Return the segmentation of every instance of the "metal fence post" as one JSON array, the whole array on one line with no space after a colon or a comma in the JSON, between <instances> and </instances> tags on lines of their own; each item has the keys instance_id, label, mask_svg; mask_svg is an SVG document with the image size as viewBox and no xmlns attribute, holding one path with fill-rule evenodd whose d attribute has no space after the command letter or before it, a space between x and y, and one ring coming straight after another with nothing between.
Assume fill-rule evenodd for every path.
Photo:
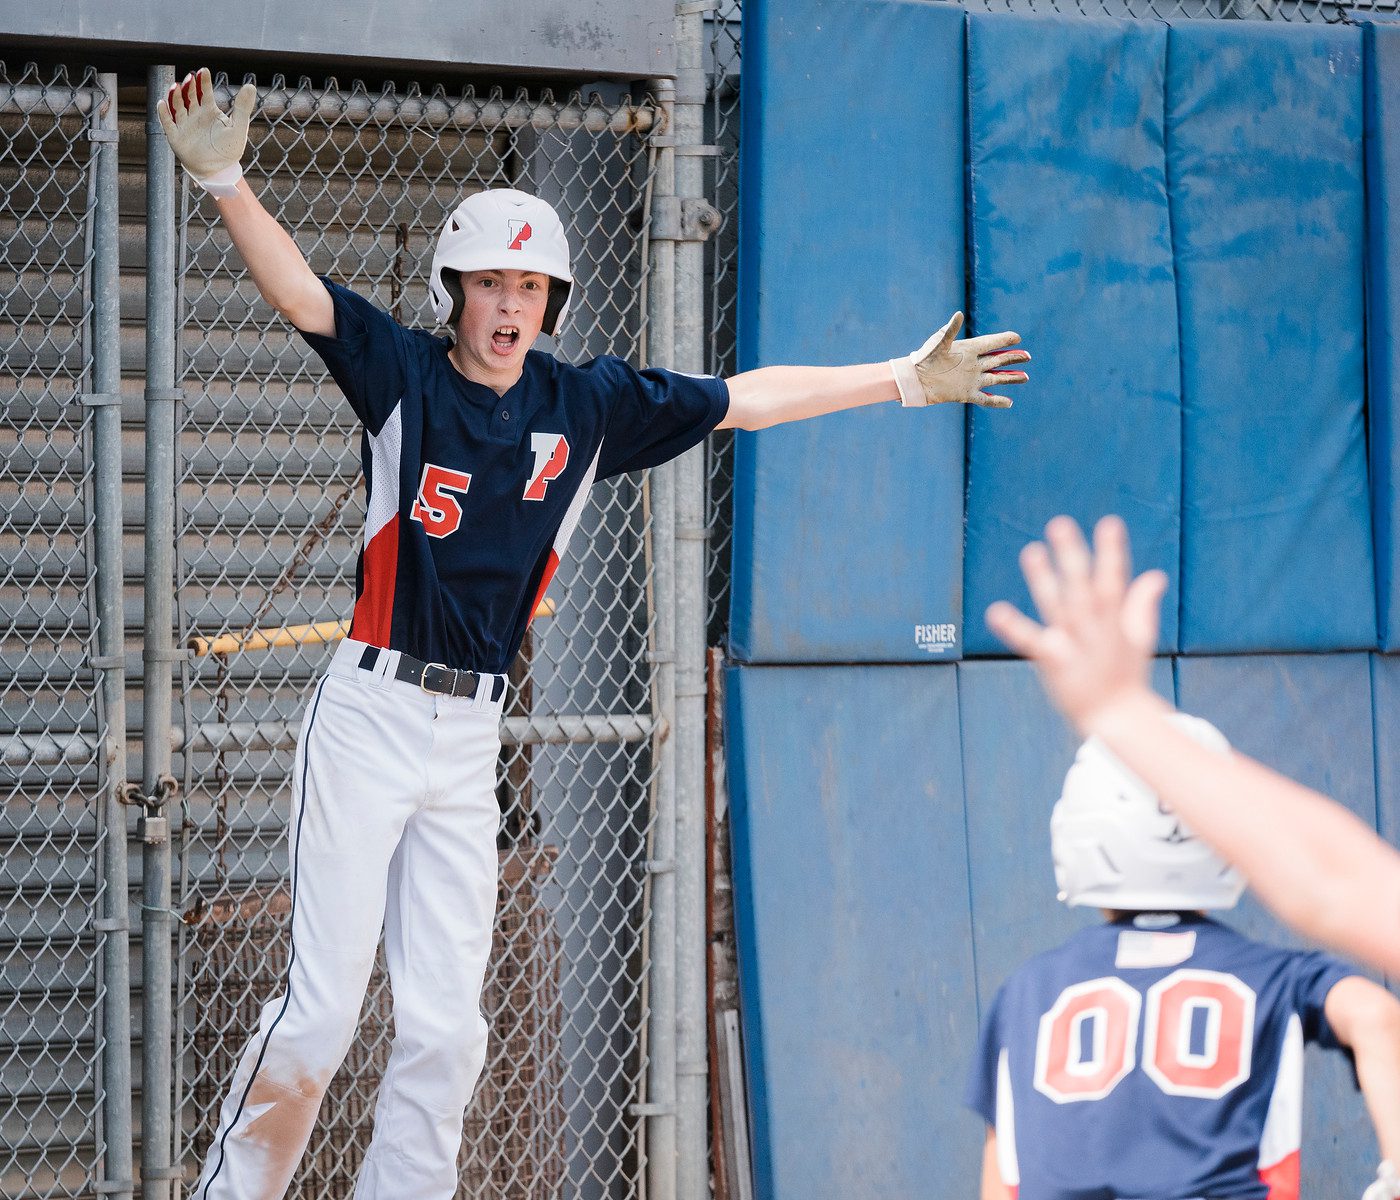
<instances>
[{"instance_id":1,"label":"metal fence post","mask_svg":"<svg viewBox=\"0 0 1400 1200\"><path fill-rule=\"evenodd\" d=\"M653 552L653 635L652 642L654 711L660 733L657 742L653 853L649 867L651 888L648 1039L647 1200L675 1200L677 1179L676 1092L675 723L675 466L669 462L650 473L650 517ZM647 366L671 367L674 362L675 242L658 238L650 242ZM671 148L658 148L653 184L654 203L674 194L674 156ZM669 129L674 91L668 79L653 85L663 113L663 128Z\"/></svg>"},{"instance_id":2,"label":"metal fence post","mask_svg":"<svg viewBox=\"0 0 1400 1200\"><path fill-rule=\"evenodd\" d=\"M100 673L104 741L101 754L101 831L103 840L101 914L95 923L102 940L103 991L102 1014L102 1103L103 1137L100 1191L105 1197L130 1197L134 1188L131 1114L130 973L127 820L125 804L126 744L122 544L122 459L119 279L117 74L104 72L96 77L106 97L94 113L90 135L95 144L96 180L92 268L93 394L84 399L93 406L94 504L94 585L98 620L96 657L91 665Z\"/></svg>"},{"instance_id":3,"label":"metal fence post","mask_svg":"<svg viewBox=\"0 0 1400 1200\"><path fill-rule=\"evenodd\" d=\"M698 446L676 461L676 703L677 951L678 1195L681 1200L702 1200L709 1195L706 973L704 772L705 768L705 640L706 618L704 449ZM703 64L703 3L679 3L676 21L677 76L672 134L676 148L675 177L681 227L675 250L675 369L701 373L705 368L703 231L700 225L700 202L704 200L703 127L707 90Z\"/></svg>"},{"instance_id":4,"label":"metal fence post","mask_svg":"<svg viewBox=\"0 0 1400 1200\"><path fill-rule=\"evenodd\" d=\"M176 403L175 270L175 167L173 154L160 128L155 105L175 80L173 66L150 67L147 92L145 493L143 812L140 827L143 849L142 945L143 949L143 1075L141 1155L143 1200L165 1200L170 1195L172 1143L172 1010L171 847L166 806L174 791L171 773L174 507Z\"/></svg>"}]
</instances>

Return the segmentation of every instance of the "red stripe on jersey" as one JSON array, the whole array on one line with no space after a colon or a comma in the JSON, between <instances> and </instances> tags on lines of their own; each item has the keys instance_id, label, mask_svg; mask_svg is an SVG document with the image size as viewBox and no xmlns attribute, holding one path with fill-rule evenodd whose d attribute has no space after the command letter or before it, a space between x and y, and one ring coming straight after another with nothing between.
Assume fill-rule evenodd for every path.
<instances>
[{"instance_id":1,"label":"red stripe on jersey","mask_svg":"<svg viewBox=\"0 0 1400 1200\"><path fill-rule=\"evenodd\" d=\"M1268 1200L1299 1200L1300 1190L1300 1152L1295 1150L1271 1166L1260 1168L1260 1178L1268 1187Z\"/></svg>"},{"instance_id":2,"label":"red stripe on jersey","mask_svg":"<svg viewBox=\"0 0 1400 1200\"><path fill-rule=\"evenodd\" d=\"M549 557L533 602L531 608L529 621L532 621L540 606L549 585L560 563L560 558L557 551L551 549Z\"/></svg>"},{"instance_id":3,"label":"red stripe on jersey","mask_svg":"<svg viewBox=\"0 0 1400 1200\"><path fill-rule=\"evenodd\" d=\"M363 589L356 602L350 637L384 649L389 646L396 581L399 533L399 517L395 514L366 545L362 554Z\"/></svg>"}]
</instances>

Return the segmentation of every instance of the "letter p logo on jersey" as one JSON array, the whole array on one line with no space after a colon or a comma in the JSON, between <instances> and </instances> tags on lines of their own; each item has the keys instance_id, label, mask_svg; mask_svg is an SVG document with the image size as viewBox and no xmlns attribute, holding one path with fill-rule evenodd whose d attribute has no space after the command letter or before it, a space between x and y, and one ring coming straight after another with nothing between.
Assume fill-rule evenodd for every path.
<instances>
[{"instance_id":1,"label":"letter p logo on jersey","mask_svg":"<svg viewBox=\"0 0 1400 1200\"><path fill-rule=\"evenodd\" d=\"M527 221L515 219L509 219L509 240L507 250L521 250L525 242L532 238L532 230L530 225Z\"/></svg>"}]
</instances>

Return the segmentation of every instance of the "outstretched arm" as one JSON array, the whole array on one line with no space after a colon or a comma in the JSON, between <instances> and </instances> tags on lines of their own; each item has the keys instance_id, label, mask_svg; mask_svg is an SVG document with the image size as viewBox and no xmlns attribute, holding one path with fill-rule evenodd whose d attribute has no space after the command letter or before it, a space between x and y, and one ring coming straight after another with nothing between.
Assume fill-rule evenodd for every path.
<instances>
[{"instance_id":1,"label":"outstretched arm","mask_svg":"<svg viewBox=\"0 0 1400 1200\"><path fill-rule=\"evenodd\" d=\"M241 161L255 99L254 85L246 83L236 95L229 115L218 108L209 71L203 68L170 89L157 106L159 120L176 156L195 181L215 198L222 218L262 297L294 326L309 333L335 334L333 305L329 293L310 268L294 241L254 195L242 174Z\"/></svg>"},{"instance_id":2,"label":"outstretched arm","mask_svg":"<svg viewBox=\"0 0 1400 1200\"><path fill-rule=\"evenodd\" d=\"M913 354L889 362L842 367L773 366L742 373L727 380L731 405L720 428L760 429L865 405L898 399L908 407L950 402L971 403L987 407L1011 407L1010 399L986 392L986 388L1026 382L1027 373L1013 368L1030 360L1029 352L1013 348L1019 341L1018 334L1007 332L955 341L962 324L962 313L958 313Z\"/></svg>"},{"instance_id":3,"label":"outstretched arm","mask_svg":"<svg viewBox=\"0 0 1400 1200\"><path fill-rule=\"evenodd\" d=\"M1120 519L1111 516L1098 523L1092 554L1075 522L1058 516L1046 528L1048 546L1035 542L1023 550L1021 564L1043 626L1002 601L988 608L987 624L1009 647L1036 663L1048 694L1083 736L1097 736L1203 839L1240 870L1261 900L1297 930L1386 972L1400 972L1400 854L1342 806L1236 752L1224 758L1193 740L1167 720L1170 706L1150 691L1148 677L1167 577L1155 570L1130 581L1127 533Z\"/></svg>"},{"instance_id":4,"label":"outstretched arm","mask_svg":"<svg viewBox=\"0 0 1400 1200\"><path fill-rule=\"evenodd\" d=\"M1338 981L1328 992L1325 1003L1325 1018L1340 1042L1352 1050L1357 1076L1377 1138L1382 1159L1400 1165L1400 1002L1385 989L1359 975Z\"/></svg>"}]
</instances>

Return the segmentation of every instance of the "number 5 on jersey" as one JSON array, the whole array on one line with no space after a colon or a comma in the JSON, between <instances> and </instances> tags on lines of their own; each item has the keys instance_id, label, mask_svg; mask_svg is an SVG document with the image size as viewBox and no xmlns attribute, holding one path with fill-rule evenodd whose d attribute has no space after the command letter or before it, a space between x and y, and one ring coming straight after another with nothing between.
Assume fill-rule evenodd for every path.
<instances>
[{"instance_id":1,"label":"number 5 on jersey","mask_svg":"<svg viewBox=\"0 0 1400 1200\"><path fill-rule=\"evenodd\" d=\"M463 513L458 497L467 494L471 481L470 474L429 463L424 466L418 494L411 512L412 519L420 522L429 536L437 538L447 537L459 528Z\"/></svg>"}]
</instances>

